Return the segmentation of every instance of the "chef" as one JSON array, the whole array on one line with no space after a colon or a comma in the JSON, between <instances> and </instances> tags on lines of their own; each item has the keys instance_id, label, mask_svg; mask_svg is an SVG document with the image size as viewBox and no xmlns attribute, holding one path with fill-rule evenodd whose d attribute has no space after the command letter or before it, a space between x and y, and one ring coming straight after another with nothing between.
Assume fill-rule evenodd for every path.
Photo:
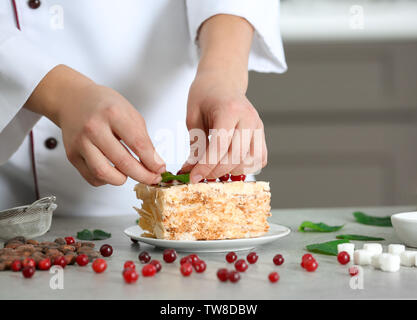
<instances>
[{"instance_id":1,"label":"chef","mask_svg":"<svg viewBox=\"0 0 417 320\"><path fill-rule=\"evenodd\" d=\"M115 1L105 0L2 0L0 4L0 205L2 209L33 202L34 198L53 194L57 196L58 214L100 216L130 213L136 201L133 186L138 182L151 184L159 182L161 172L183 170L191 173L191 183L227 174L245 174L246 158L252 158L251 170L256 171L266 165L267 151L260 117L245 95L248 84L248 69L263 72L285 72L286 66L279 28L279 0L134 0ZM213 134L196 160L189 162L190 150L189 143L194 141L193 130L199 130L207 134L222 129L232 132L223 148L212 145ZM239 163L221 161L238 142L241 148ZM254 152L255 132L262 132L260 151ZM243 129L250 133L249 140L235 138ZM203 161L215 155L216 162Z\"/></svg>"}]
</instances>

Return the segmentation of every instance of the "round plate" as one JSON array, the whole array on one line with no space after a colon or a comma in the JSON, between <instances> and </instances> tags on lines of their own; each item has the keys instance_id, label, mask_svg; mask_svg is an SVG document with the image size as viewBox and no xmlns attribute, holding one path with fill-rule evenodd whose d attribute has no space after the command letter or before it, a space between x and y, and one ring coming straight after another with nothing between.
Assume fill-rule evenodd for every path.
<instances>
[{"instance_id":1,"label":"round plate","mask_svg":"<svg viewBox=\"0 0 417 320\"><path fill-rule=\"evenodd\" d=\"M143 231L139 226L133 226L124 230L124 233L130 238L161 248L170 248L180 252L223 252L230 251L249 250L257 246L268 243L285 236L290 233L290 229L284 226L275 224L270 224L270 228L268 233L262 236L254 238L231 239L225 240L200 240L196 241L188 240L168 240L142 237Z\"/></svg>"}]
</instances>

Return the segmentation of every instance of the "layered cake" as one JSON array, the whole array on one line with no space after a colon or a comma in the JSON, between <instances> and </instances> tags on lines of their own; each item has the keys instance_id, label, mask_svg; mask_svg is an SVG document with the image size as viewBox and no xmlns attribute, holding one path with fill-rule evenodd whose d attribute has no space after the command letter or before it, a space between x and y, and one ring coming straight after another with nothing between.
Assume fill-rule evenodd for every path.
<instances>
[{"instance_id":1,"label":"layered cake","mask_svg":"<svg viewBox=\"0 0 417 320\"><path fill-rule=\"evenodd\" d=\"M194 184L164 184L156 185L136 184L135 189L137 198L142 200L142 208L135 208L140 216L138 224L145 232L144 236L172 240L206 240L229 239L259 237L267 232L269 228L267 219L270 215L270 188L268 182L253 182L234 181L230 182L205 182Z\"/></svg>"}]
</instances>

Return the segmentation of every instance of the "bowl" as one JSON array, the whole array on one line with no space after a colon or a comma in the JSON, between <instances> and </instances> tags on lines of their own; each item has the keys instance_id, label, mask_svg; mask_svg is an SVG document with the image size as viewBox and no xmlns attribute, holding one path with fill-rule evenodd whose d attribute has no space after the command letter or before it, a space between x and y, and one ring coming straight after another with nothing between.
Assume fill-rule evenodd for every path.
<instances>
[{"instance_id":1,"label":"bowl","mask_svg":"<svg viewBox=\"0 0 417 320\"><path fill-rule=\"evenodd\" d=\"M410 212L398 213L391 216L391 221L394 229L399 239L405 244L410 247L417 248L417 211Z\"/></svg>"}]
</instances>

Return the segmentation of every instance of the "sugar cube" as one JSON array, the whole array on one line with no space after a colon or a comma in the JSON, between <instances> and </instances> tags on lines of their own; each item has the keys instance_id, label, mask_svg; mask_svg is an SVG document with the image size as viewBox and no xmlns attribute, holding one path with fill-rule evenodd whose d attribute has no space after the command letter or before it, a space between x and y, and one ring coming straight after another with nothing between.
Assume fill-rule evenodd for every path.
<instances>
[{"instance_id":1,"label":"sugar cube","mask_svg":"<svg viewBox=\"0 0 417 320\"><path fill-rule=\"evenodd\" d=\"M354 254L355 244L353 243L342 243L337 245L338 253L344 251L348 253L350 257L350 261L353 261L354 259Z\"/></svg>"},{"instance_id":2,"label":"sugar cube","mask_svg":"<svg viewBox=\"0 0 417 320\"><path fill-rule=\"evenodd\" d=\"M380 260L381 254L375 254L377 255L373 255L371 259L371 264L374 268L379 269L381 268Z\"/></svg>"},{"instance_id":3,"label":"sugar cube","mask_svg":"<svg viewBox=\"0 0 417 320\"><path fill-rule=\"evenodd\" d=\"M405 246L401 244L390 244L388 247L388 253L396 255L400 255L401 253L405 251Z\"/></svg>"},{"instance_id":4,"label":"sugar cube","mask_svg":"<svg viewBox=\"0 0 417 320\"><path fill-rule=\"evenodd\" d=\"M377 255L382 253L383 249L382 250L382 245L378 243L367 243L363 245L363 249L369 251L374 255Z\"/></svg>"},{"instance_id":5,"label":"sugar cube","mask_svg":"<svg viewBox=\"0 0 417 320\"><path fill-rule=\"evenodd\" d=\"M405 250L407 251L403 251L400 255L400 262L402 266L411 267L415 265L416 259L417 251L411 251Z\"/></svg>"},{"instance_id":6,"label":"sugar cube","mask_svg":"<svg viewBox=\"0 0 417 320\"><path fill-rule=\"evenodd\" d=\"M380 261L381 269L382 271L391 272L397 272L400 268L400 256L395 254L386 253L382 253L380 257Z\"/></svg>"},{"instance_id":7,"label":"sugar cube","mask_svg":"<svg viewBox=\"0 0 417 320\"><path fill-rule=\"evenodd\" d=\"M367 265L371 264L372 253L369 251L362 249L358 250L355 250L354 253L354 263L360 265Z\"/></svg>"}]
</instances>

